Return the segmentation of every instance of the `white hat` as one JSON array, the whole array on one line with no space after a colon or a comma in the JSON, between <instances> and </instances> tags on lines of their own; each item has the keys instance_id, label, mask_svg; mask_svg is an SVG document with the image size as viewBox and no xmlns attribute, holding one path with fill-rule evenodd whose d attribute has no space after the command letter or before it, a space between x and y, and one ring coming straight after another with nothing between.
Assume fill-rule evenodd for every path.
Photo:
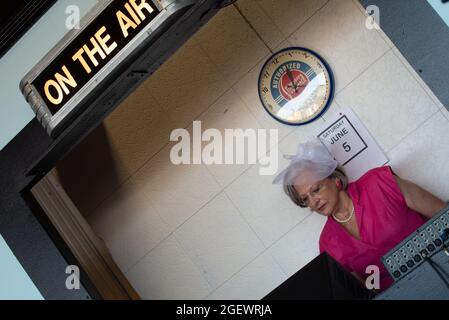
<instances>
[{"instance_id":1,"label":"white hat","mask_svg":"<svg viewBox=\"0 0 449 320\"><path fill-rule=\"evenodd\" d=\"M293 185L295 181L299 181L303 184L311 184L326 178L330 176L334 171L338 164L337 162L320 140L316 139L300 144L299 144L296 155L284 155L284 158L291 160L289 166L277 175L272 184Z\"/></svg>"}]
</instances>

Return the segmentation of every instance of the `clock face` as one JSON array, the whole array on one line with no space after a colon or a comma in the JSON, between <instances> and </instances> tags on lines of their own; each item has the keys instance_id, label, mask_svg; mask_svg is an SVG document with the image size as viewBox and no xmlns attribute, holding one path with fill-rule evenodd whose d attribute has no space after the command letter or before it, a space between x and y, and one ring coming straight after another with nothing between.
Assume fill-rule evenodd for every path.
<instances>
[{"instance_id":1,"label":"clock face","mask_svg":"<svg viewBox=\"0 0 449 320\"><path fill-rule=\"evenodd\" d=\"M300 125L308 123L316 119L327 109L333 97L334 87L332 72L325 61L317 54L310 50L302 48L293 47L284 49L276 53L267 60L260 73L258 85L259 92L259 96L264 107L272 117L283 123L291 125Z\"/></svg>"}]
</instances>

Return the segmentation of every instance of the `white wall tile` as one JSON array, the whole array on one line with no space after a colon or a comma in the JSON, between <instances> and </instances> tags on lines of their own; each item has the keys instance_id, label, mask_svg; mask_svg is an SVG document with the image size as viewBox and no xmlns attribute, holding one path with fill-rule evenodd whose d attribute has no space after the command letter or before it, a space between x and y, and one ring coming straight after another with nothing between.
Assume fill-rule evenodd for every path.
<instances>
[{"instance_id":1,"label":"white wall tile","mask_svg":"<svg viewBox=\"0 0 449 320\"><path fill-rule=\"evenodd\" d=\"M148 200L135 188L126 183L110 197L87 218L96 234L103 239L121 270L125 272L169 234L169 229Z\"/></svg>"},{"instance_id":2,"label":"white wall tile","mask_svg":"<svg viewBox=\"0 0 449 320\"><path fill-rule=\"evenodd\" d=\"M419 75L410 64L408 61L396 47L393 47L392 51L401 62L404 66L418 83L432 100L438 108L445 108L441 101L437 98L433 92Z\"/></svg>"},{"instance_id":3,"label":"white wall tile","mask_svg":"<svg viewBox=\"0 0 449 320\"><path fill-rule=\"evenodd\" d=\"M268 46L273 51L281 42L285 40L285 37L277 26L273 22L267 14L258 4L256 0L237 0L236 5L259 35ZM296 23L297 19L294 20Z\"/></svg>"},{"instance_id":4,"label":"white wall tile","mask_svg":"<svg viewBox=\"0 0 449 320\"><path fill-rule=\"evenodd\" d=\"M417 184L438 196L445 201L449 201L449 186L447 182L449 178L449 167L446 162L449 158L449 120L438 112L405 139L396 147L388 153L390 160L390 164L398 176L409 180Z\"/></svg>"},{"instance_id":5,"label":"white wall tile","mask_svg":"<svg viewBox=\"0 0 449 320\"><path fill-rule=\"evenodd\" d=\"M176 239L172 236L166 239L136 265L126 273L128 279L143 299L180 299L184 300L197 299L204 299L211 291L210 286L197 267L180 246Z\"/></svg>"},{"instance_id":6,"label":"white wall tile","mask_svg":"<svg viewBox=\"0 0 449 320\"><path fill-rule=\"evenodd\" d=\"M275 26L280 29L284 36L288 37L321 8L328 0L255 0L265 12L273 21Z\"/></svg>"},{"instance_id":7,"label":"white wall tile","mask_svg":"<svg viewBox=\"0 0 449 320\"><path fill-rule=\"evenodd\" d=\"M369 68L340 93L336 97L338 104L343 107L351 107L366 126L384 151L388 152L390 150L434 113L439 110L438 108L395 55L390 51Z\"/></svg>"},{"instance_id":8,"label":"white wall tile","mask_svg":"<svg viewBox=\"0 0 449 320\"><path fill-rule=\"evenodd\" d=\"M208 24L198 31L196 36L199 43L211 60L215 63L229 83L233 84L243 77L260 59L269 53L269 50L240 14L235 7L231 5L223 9L214 16Z\"/></svg>"},{"instance_id":9,"label":"white wall tile","mask_svg":"<svg viewBox=\"0 0 449 320\"><path fill-rule=\"evenodd\" d=\"M171 123L172 128L185 128L205 110L221 96L225 91L229 89L230 85L223 76L221 72L200 46L195 36L190 39L153 74L143 85L155 98L155 102L160 106Z\"/></svg>"},{"instance_id":10,"label":"white wall tile","mask_svg":"<svg viewBox=\"0 0 449 320\"><path fill-rule=\"evenodd\" d=\"M132 177L134 181L143 191L146 197L151 200L154 207L172 231L178 227L210 200L220 191L220 186L209 172L203 164L186 164L174 165L170 159L170 151L175 143L170 143Z\"/></svg>"},{"instance_id":11,"label":"white wall tile","mask_svg":"<svg viewBox=\"0 0 449 320\"><path fill-rule=\"evenodd\" d=\"M326 221L326 218L316 213L311 213L308 217L296 226L295 228L285 235L269 249L274 258L278 262L289 277L295 273L316 257L319 253L319 237Z\"/></svg>"},{"instance_id":12,"label":"white wall tile","mask_svg":"<svg viewBox=\"0 0 449 320\"><path fill-rule=\"evenodd\" d=\"M279 122L269 115L267 111L264 108L260 100L258 92L258 80L261 69L270 55L267 55L258 62L256 66L249 71L244 77L233 86L234 90L237 92L248 108L265 130L266 129L277 129L278 131L279 139L281 139L293 131L295 127L286 125ZM287 42L282 42L280 46L276 48L276 51L291 45Z\"/></svg>"},{"instance_id":13,"label":"white wall tile","mask_svg":"<svg viewBox=\"0 0 449 320\"><path fill-rule=\"evenodd\" d=\"M441 114L447 119L449 120L449 111L444 107L440 109Z\"/></svg>"},{"instance_id":14,"label":"white wall tile","mask_svg":"<svg viewBox=\"0 0 449 320\"><path fill-rule=\"evenodd\" d=\"M222 158L223 164L205 164L206 167L217 180L222 187L226 186L243 172L251 165L248 161L248 158L243 159L245 164L237 164L236 160L236 140L225 139L225 129L240 129L244 130L253 129L257 138L257 130L262 128L234 90L232 88L225 94L202 115L200 119L203 131L207 129L212 128L219 130L222 136ZM225 164L226 146L233 150L234 154L234 164ZM247 155L250 150L249 146L257 146L257 144L246 144L245 151ZM254 155L257 160L257 153ZM205 142L204 145L210 144ZM257 149L253 151L257 152Z\"/></svg>"},{"instance_id":15,"label":"white wall tile","mask_svg":"<svg viewBox=\"0 0 449 320\"><path fill-rule=\"evenodd\" d=\"M212 288L216 288L253 259L265 249L263 245L224 193L221 193L192 217L175 232L175 236L179 242L186 250L203 272L204 277L208 280Z\"/></svg>"},{"instance_id":16,"label":"white wall tile","mask_svg":"<svg viewBox=\"0 0 449 320\"><path fill-rule=\"evenodd\" d=\"M266 251L259 256L241 270L210 295L206 298L212 300L257 300L261 299L269 293L275 288L287 279L286 275L268 251Z\"/></svg>"},{"instance_id":17,"label":"white wall tile","mask_svg":"<svg viewBox=\"0 0 449 320\"><path fill-rule=\"evenodd\" d=\"M246 171L230 185L225 190L230 198L266 246L270 245L306 217L309 212L305 209L295 206L284 193L281 186L272 184L275 175L260 175L259 171L260 165L256 164ZM271 152L275 149L278 154L279 171L287 165L287 161L281 158L281 153L276 146Z\"/></svg>"},{"instance_id":18,"label":"white wall tile","mask_svg":"<svg viewBox=\"0 0 449 320\"><path fill-rule=\"evenodd\" d=\"M139 87L105 119L104 124L105 134L104 143L110 143L110 154L105 155L105 150L98 155L113 162L116 168L114 175L118 176L114 190L121 183L127 179L141 167L147 160L155 154L166 144L173 124L161 106L150 92L147 81ZM101 172L104 168L96 169ZM96 167L90 170L95 171Z\"/></svg>"},{"instance_id":19,"label":"white wall tile","mask_svg":"<svg viewBox=\"0 0 449 320\"><path fill-rule=\"evenodd\" d=\"M389 47L375 29L370 30L365 27L365 17L355 5L352 1L342 0L331 0L324 8L320 10L309 20L294 33L289 39L292 44L303 47L306 47L316 51L329 63L334 72L336 85L336 92L338 92L353 80L369 66L387 51Z\"/></svg>"}]
</instances>

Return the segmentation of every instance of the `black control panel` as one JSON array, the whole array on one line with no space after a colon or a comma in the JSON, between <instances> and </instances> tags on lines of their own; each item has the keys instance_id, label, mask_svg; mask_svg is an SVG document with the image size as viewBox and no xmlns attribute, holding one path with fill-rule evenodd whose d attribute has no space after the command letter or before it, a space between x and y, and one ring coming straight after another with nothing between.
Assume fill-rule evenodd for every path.
<instances>
[{"instance_id":1,"label":"black control panel","mask_svg":"<svg viewBox=\"0 0 449 320\"><path fill-rule=\"evenodd\" d=\"M444 250L449 256L449 207L447 207L436 214L436 215L384 256L382 257L382 261L392 277L396 281L402 278L423 263L425 259L429 258L439 251Z\"/></svg>"}]
</instances>

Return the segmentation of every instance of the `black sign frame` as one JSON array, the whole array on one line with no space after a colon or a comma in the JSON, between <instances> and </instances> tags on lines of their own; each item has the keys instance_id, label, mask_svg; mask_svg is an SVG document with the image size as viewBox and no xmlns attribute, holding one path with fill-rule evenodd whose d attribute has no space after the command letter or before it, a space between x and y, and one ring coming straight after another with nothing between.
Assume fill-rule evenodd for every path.
<instances>
[{"instance_id":1,"label":"black sign frame","mask_svg":"<svg viewBox=\"0 0 449 320\"><path fill-rule=\"evenodd\" d=\"M71 42L34 80L32 83L53 116L66 105L65 104L105 67L134 37L160 13L160 9L150 1L147 2L153 11L150 13L146 10L139 11L146 16L143 22L138 15L134 12L136 18L142 22L134 29L130 28L127 32L127 37L125 38L118 22L115 18L118 11L123 13L123 5L126 4L128 8L133 9L126 0L116 0L112 2L87 26ZM65 76L62 70L62 66L66 68L70 75L76 81L77 85L74 89L68 85L65 86L70 89L69 94L64 94L62 103L55 104L48 99L44 89L45 85L49 80L53 81L55 73ZM85 51L84 46L89 49L96 50L106 57L102 59L99 53L92 55L98 65L94 66ZM99 43L98 38L103 39L108 39L108 41L104 41L104 48L112 50L109 55ZM77 52L82 52L82 55L78 55L78 59L73 59ZM90 72L88 73L80 61L84 63ZM92 45L92 41L96 42L96 46ZM55 86L49 86L54 91Z\"/></svg>"},{"instance_id":2,"label":"black sign frame","mask_svg":"<svg viewBox=\"0 0 449 320\"><path fill-rule=\"evenodd\" d=\"M48 134L53 137L57 137L88 105L88 98L95 89L104 85L104 81L115 69L119 68L122 61L143 43L147 41L170 16L169 12L161 6L160 2L156 0L107 0L97 5L81 22L82 27L78 30L72 30L21 80L20 87L22 92ZM172 0L167 3L180 7L191 5L197 1L189 0ZM139 8L135 7L135 3L149 5ZM56 100L57 104L51 102L49 96ZM151 12L144 7L151 7ZM91 50L90 56L86 53ZM119 10L121 19L119 20ZM73 60L76 55L77 59Z\"/></svg>"}]
</instances>

